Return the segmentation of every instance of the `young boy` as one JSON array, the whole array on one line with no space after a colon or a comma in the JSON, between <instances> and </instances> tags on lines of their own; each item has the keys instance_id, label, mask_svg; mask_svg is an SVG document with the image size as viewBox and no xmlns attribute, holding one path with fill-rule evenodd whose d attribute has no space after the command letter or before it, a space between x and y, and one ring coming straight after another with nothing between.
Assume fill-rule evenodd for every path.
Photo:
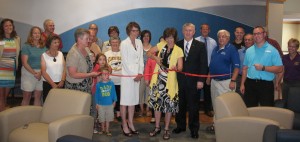
<instances>
[{"instance_id":1,"label":"young boy","mask_svg":"<svg viewBox=\"0 0 300 142\"><path fill-rule=\"evenodd\" d=\"M109 68L105 67L104 67L100 69L101 75L100 74L101 81L96 84L96 90L95 94L96 108L98 111L98 118L101 124L101 127L102 131L98 133L100 134L107 134L105 135L110 136L112 135L110 131L109 130L109 122L114 120L114 114L113 110L117 99L114 83L109 79Z\"/></svg>"}]
</instances>

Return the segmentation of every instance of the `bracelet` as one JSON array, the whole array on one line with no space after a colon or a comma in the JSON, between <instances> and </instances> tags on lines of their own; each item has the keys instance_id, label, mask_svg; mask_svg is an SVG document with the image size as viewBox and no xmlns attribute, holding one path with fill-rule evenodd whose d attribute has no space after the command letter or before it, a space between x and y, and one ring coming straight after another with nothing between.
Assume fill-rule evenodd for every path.
<instances>
[{"instance_id":1,"label":"bracelet","mask_svg":"<svg viewBox=\"0 0 300 142\"><path fill-rule=\"evenodd\" d=\"M236 82L236 80L231 80L231 82Z\"/></svg>"},{"instance_id":2,"label":"bracelet","mask_svg":"<svg viewBox=\"0 0 300 142\"><path fill-rule=\"evenodd\" d=\"M262 69L262 71L265 71L265 66L263 66Z\"/></svg>"}]
</instances>

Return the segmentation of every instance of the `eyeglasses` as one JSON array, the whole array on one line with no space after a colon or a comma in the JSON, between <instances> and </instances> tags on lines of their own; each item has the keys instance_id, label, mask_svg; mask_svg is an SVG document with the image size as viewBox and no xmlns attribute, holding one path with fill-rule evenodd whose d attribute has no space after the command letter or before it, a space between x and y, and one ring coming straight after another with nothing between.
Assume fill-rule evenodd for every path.
<instances>
[{"instance_id":1,"label":"eyeglasses","mask_svg":"<svg viewBox=\"0 0 300 142\"><path fill-rule=\"evenodd\" d=\"M254 36L259 35L261 35L265 32L256 32L258 33L253 33Z\"/></svg>"},{"instance_id":2,"label":"eyeglasses","mask_svg":"<svg viewBox=\"0 0 300 142\"><path fill-rule=\"evenodd\" d=\"M297 48L297 46L287 46L290 48Z\"/></svg>"},{"instance_id":3,"label":"eyeglasses","mask_svg":"<svg viewBox=\"0 0 300 142\"><path fill-rule=\"evenodd\" d=\"M139 32L139 30L130 30L133 32Z\"/></svg>"}]
</instances>

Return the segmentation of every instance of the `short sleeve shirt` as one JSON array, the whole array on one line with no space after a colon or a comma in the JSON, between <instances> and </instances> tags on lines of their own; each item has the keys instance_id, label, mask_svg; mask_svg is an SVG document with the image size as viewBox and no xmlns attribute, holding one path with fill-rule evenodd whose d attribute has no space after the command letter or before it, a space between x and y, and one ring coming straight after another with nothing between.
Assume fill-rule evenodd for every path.
<instances>
[{"instance_id":1,"label":"short sleeve shirt","mask_svg":"<svg viewBox=\"0 0 300 142\"><path fill-rule=\"evenodd\" d=\"M280 56L278 52L275 47L274 47L267 42L265 42L263 46L259 48L256 44L255 44L246 50L246 52L243 65L248 67L247 73L247 77L251 79L258 79L270 81L274 80L275 74L270 72L264 71L260 71L256 70L254 64L260 64L264 66L282 66L282 61Z\"/></svg>"}]
</instances>

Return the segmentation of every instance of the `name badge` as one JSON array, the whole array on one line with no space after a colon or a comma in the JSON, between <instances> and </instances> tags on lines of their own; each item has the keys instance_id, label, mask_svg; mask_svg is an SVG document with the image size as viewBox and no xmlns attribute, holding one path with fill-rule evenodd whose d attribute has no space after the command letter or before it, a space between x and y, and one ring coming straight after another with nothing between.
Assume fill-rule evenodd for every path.
<instances>
[{"instance_id":1,"label":"name badge","mask_svg":"<svg viewBox=\"0 0 300 142\"><path fill-rule=\"evenodd\" d=\"M5 41L0 41L0 45L5 45Z\"/></svg>"}]
</instances>

